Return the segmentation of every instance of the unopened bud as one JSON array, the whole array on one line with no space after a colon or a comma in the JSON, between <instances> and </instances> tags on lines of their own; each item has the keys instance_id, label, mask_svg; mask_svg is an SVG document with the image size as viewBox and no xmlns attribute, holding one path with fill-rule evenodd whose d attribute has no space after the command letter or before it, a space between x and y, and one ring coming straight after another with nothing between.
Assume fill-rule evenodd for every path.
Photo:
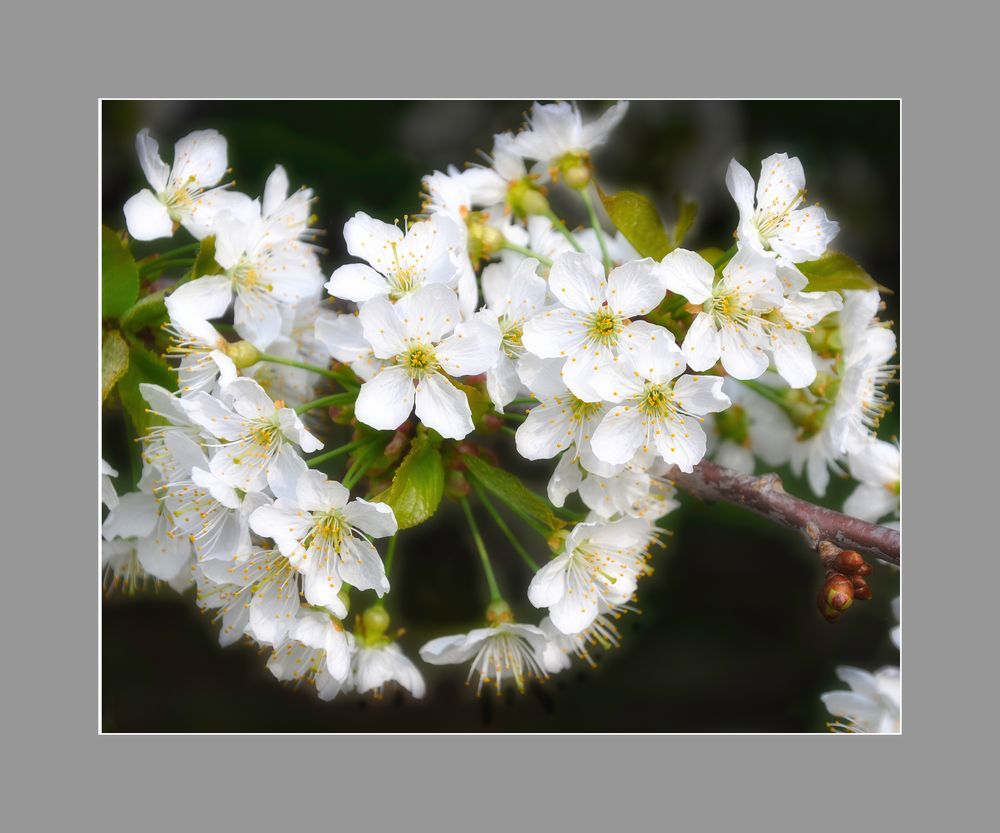
<instances>
[{"instance_id":1,"label":"unopened bud","mask_svg":"<svg viewBox=\"0 0 1000 833\"><path fill-rule=\"evenodd\" d=\"M507 199L507 204L515 215L522 219L532 215L546 215L552 210L545 196L528 177L524 177L511 183L508 188Z\"/></svg>"},{"instance_id":2,"label":"unopened bud","mask_svg":"<svg viewBox=\"0 0 1000 833\"><path fill-rule=\"evenodd\" d=\"M563 155L558 162L557 169L568 186L577 189L582 189L588 186L592 177L592 169L589 154L585 151L572 151Z\"/></svg>"},{"instance_id":3,"label":"unopened bud","mask_svg":"<svg viewBox=\"0 0 1000 833\"><path fill-rule=\"evenodd\" d=\"M260 360L260 352L252 343L242 340L237 342L227 343L224 349L226 354L233 362L238 369L242 369L253 366Z\"/></svg>"},{"instance_id":4,"label":"unopened bud","mask_svg":"<svg viewBox=\"0 0 1000 833\"><path fill-rule=\"evenodd\" d=\"M838 573L830 576L824 584L817 599L818 606L824 617L831 621L852 605L854 597L854 587L852 581L844 575Z\"/></svg>"},{"instance_id":5,"label":"unopened bud","mask_svg":"<svg viewBox=\"0 0 1000 833\"><path fill-rule=\"evenodd\" d=\"M872 597L872 593L865 579L860 576L856 575L852 577L852 582L854 594L854 598L859 600L866 601L870 600Z\"/></svg>"},{"instance_id":6,"label":"unopened bud","mask_svg":"<svg viewBox=\"0 0 1000 833\"><path fill-rule=\"evenodd\" d=\"M390 624L390 616L381 604L377 604L370 607L365 610L362 616L362 622L366 638L380 637L386 632Z\"/></svg>"},{"instance_id":7,"label":"unopened bud","mask_svg":"<svg viewBox=\"0 0 1000 833\"><path fill-rule=\"evenodd\" d=\"M844 550L838 554L836 560L838 571L845 574L853 574L858 572L865 564L864 560L858 552L851 550Z\"/></svg>"},{"instance_id":8,"label":"unopened bud","mask_svg":"<svg viewBox=\"0 0 1000 833\"><path fill-rule=\"evenodd\" d=\"M501 430L504 424L503 418L496 414L492 414L488 413L483 416L481 422L482 430L488 433L495 433Z\"/></svg>"},{"instance_id":9,"label":"unopened bud","mask_svg":"<svg viewBox=\"0 0 1000 833\"><path fill-rule=\"evenodd\" d=\"M390 462L398 459L409 444L409 437L404 433L397 431L383 450L384 455Z\"/></svg>"},{"instance_id":10,"label":"unopened bud","mask_svg":"<svg viewBox=\"0 0 1000 833\"><path fill-rule=\"evenodd\" d=\"M451 470L448 474L445 487L446 494L453 499L460 499L468 496L471 491L471 487L463 473L457 470Z\"/></svg>"}]
</instances>

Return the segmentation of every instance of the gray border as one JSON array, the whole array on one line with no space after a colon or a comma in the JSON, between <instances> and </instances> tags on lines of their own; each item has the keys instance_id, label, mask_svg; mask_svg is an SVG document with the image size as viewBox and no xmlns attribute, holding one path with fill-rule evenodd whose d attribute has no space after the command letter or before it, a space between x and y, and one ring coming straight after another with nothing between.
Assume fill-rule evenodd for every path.
<instances>
[{"instance_id":1,"label":"gray border","mask_svg":"<svg viewBox=\"0 0 1000 833\"><path fill-rule=\"evenodd\" d=\"M6 712L16 730L6 741L25 812L46 828L64 811L113 829L225 829L362 822L421 826L448 817L476 827L495 816L502 824L567 827L581 814L596 825L628 824L645 815L666 825L710 829L791 821L810 829L877 823L915 813L928 823L961 783L972 789L989 773L948 743L986 726L996 685L978 677L984 664L972 640L991 631L980 619L992 602L995 543L973 527L992 510L980 460L996 453L982 446L965 456L962 439L974 436L994 351L973 348L972 315L992 303L994 214L986 205L994 151L994 90L988 88L991 25L960 15L960 3L935 16L912 6L905 20L866 3L807 8L791 3L770 13L763 2L728 10L616 5L599 10L492 7L476 22L467 2L438 17L425 5L343 11L327 3L315 10L272 9L251 32L248 10L174 2L145 15L136 3L104 4L114 10L22 8L3 55L5 78L20 84L5 113L6 199L7 256L23 262L6 265L5 343L14 374L7 400L7 494L17 494L16 516L8 519L5 613L14 654L6 656ZM539 96L903 96L905 201L907 349L907 530L918 544L907 579L906 733L902 738L582 737L452 738L374 737L102 737L95 735L94 559L96 364L93 222L98 95ZM960 558L977 555L975 583L959 571ZM955 312L932 318L936 304L951 301ZM952 361L975 354L977 365Z\"/></svg>"}]
</instances>

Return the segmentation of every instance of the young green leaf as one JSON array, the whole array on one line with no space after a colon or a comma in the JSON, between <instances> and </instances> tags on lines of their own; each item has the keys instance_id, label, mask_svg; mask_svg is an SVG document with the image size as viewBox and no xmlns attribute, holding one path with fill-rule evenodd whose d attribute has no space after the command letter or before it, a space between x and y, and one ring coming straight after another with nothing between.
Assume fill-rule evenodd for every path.
<instances>
[{"instance_id":1,"label":"young green leaf","mask_svg":"<svg viewBox=\"0 0 1000 833\"><path fill-rule=\"evenodd\" d=\"M195 279L208 275L222 274L224 270L215 260L215 236L211 235L202 239L201 244L195 262L192 275Z\"/></svg>"},{"instance_id":2,"label":"young green leaf","mask_svg":"<svg viewBox=\"0 0 1000 833\"><path fill-rule=\"evenodd\" d=\"M697 216L698 208L697 203L685 199L680 195L675 195L675 202L678 213L678 218L672 234L672 248L676 248L680 246L693 225Z\"/></svg>"},{"instance_id":3,"label":"young green leaf","mask_svg":"<svg viewBox=\"0 0 1000 833\"><path fill-rule=\"evenodd\" d=\"M177 388L177 380L175 372L158 356L140 345L132 343L129 353L128 369L117 385L121 401L135 432L135 436L141 437L151 425L158 424L159 418L149 412L147 403L139 391L139 384L148 383L159 385L171 391Z\"/></svg>"},{"instance_id":4,"label":"young green leaf","mask_svg":"<svg viewBox=\"0 0 1000 833\"><path fill-rule=\"evenodd\" d=\"M127 332L133 333L145 327L157 327L168 319L167 312L164 300L165 296L165 291L158 292L141 298L121 316L120 322L123 329Z\"/></svg>"},{"instance_id":5,"label":"young green leaf","mask_svg":"<svg viewBox=\"0 0 1000 833\"><path fill-rule=\"evenodd\" d=\"M795 264L809 282L805 290L810 292L877 289L882 292L892 292L887 288L880 285L861 266L848 256L839 252L827 251L823 256L816 260Z\"/></svg>"},{"instance_id":6,"label":"young green leaf","mask_svg":"<svg viewBox=\"0 0 1000 833\"><path fill-rule=\"evenodd\" d=\"M649 257L659 261L674 248L654 204L646 197L638 193L627 191L609 196L598 188L598 193L610 220L642 257Z\"/></svg>"},{"instance_id":7,"label":"young green leaf","mask_svg":"<svg viewBox=\"0 0 1000 833\"><path fill-rule=\"evenodd\" d=\"M102 348L102 402L108 395L127 370L129 363L129 348L125 341L117 330L110 330L104 338Z\"/></svg>"},{"instance_id":8,"label":"young green leaf","mask_svg":"<svg viewBox=\"0 0 1000 833\"><path fill-rule=\"evenodd\" d=\"M139 293L139 281L138 270L134 259L119 234L102 225L101 250L102 276L102 316L106 318L118 318L135 303Z\"/></svg>"},{"instance_id":9,"label":"young green leaf","mask_svg":"<svg viewBox=\"0 0 1000 833\"><path fill-rule=\"evenodd\" d=\"M564 527L565 523L555 515L547 503L540 497L526 488L522 482L514 475L490 464L480 458L469 455L463 455L463 459L470 473L488 490L504 503L534 518L548 528L554 530Z\"/></svg>"},{"instance_id":10,"label":"young green leaf","mask_svg":"<svg viewBox=\"0 0 1000 833\"><path fill-rule=\"evenodd\" d=\"M444 492L445 476L441 454L429 436L417 436L412 442L408 453L399 466L388 489L371 499L375 502L385 502L392 508L400 529L411 528L427 520L436 513Z\"/></svg>"}]
</instances>

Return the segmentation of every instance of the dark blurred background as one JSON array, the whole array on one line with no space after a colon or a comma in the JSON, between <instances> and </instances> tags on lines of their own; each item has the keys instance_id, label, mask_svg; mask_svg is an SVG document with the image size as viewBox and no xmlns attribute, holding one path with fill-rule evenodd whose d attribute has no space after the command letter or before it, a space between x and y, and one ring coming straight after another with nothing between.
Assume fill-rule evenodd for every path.
<instances>
[{"instance_id":1,"label":"dark blurred background","mask_svg":"<svg viewBox=\"0 0 1000 833\"><path fill-rule=\"evenodd\" d=\"M887 632L894 622L888 603L898 594L898 573L878 565L872 577L873 602L858 602L833 626L822 620L813 601L823 578L815 556L793 535L734 507L686 502L669 520L675 533L654 561L655 574L640 585L640 614L621 619L624 646L602 654L596 671L582 663L521 696L485 694L479 701L464 685L466 667L421 667L429 686L423 702L398 694L377 702L352 696L323 704L310 688L290 689L273 681L255 647L218 648L215 626L197 611L190 593L182 598L168 589L137 597L110 596L103 601L103 727L105 731L487 731L739 731L782 732L822 731L828 717L818 698L823 691L843 687L833 673L838 663L873 669L899 661ZM103 104L103 223L123 228L122 204L144 184L132 145L138 129L149 126L168 162L176 140L195 128L216 127L229 139L229 160L241 190L256 196L275 162L285 165L292 183L315 188L319 227L327 229L325 267L328 273L346 258L340 228L359 209L388 221L419 210L420 177L433 170L477 160L476 149L490 150L494 133L520 126L529 101L285 102L120 102ZM675 192L697 199L700 216L685 245L727 247L738 215L724 184L726 165L734 155L757 177L760 159L779 150L802 158L811 201L820 201L842 229L834 245L860 262L881 283L899 293L899 105L894 101L712 102L634 102L608 146L597 154L598 178L605 190L635 188L654 198L671 224ZM408 656L429 638L478 626L487 597L471 540L457 507L446 504L432 522L401 534L388 606ZM524 597L530 575L484 516L480 519L501 585L523 622L541 618ZM552 466L529 465L506 453L503 459L540 492ZM125 454L122 423L111 415L104 423L107 459ZM853 485L835 477L824 503L839 509ZM553 201L571 223L584 220L576 205ZM545 549L532 531L516 527L539 558ZM787 490L808 497L806 486L783 470ZM898 414L883 422L882 437L895 436ZM887 318L897 318L898 294L888 298ZM582 102L585 113L598 113L608 102ZM154 244L137 244L137 255L157 250Z\"/></svg>"}]
</instances>

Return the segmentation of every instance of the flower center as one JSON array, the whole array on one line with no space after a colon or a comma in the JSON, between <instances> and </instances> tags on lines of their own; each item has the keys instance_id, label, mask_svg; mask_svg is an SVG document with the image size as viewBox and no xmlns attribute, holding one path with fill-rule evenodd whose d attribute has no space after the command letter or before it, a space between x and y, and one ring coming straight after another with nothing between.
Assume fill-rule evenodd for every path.
<instances>
[{"instance_id":1,"label":"flower center","mask_svg":"<svg viewBox=\"0 0 1000 833\"><path fill-rule=\"evenodd\" d=\"M601 410L603 406L603 402L588 402L574 398L571 404L571 408L574 421L584 421L595 417Z\"/></svg>"},{"instance_id":2,"label":"flower center","mask_svg":"<svg viewBox=\"0 0 1000 833\"><path fill-rule=\"evenodd\" d=\"M393 254L394 265L386 275L390 288L389 296L393 300L397 300L415 289L419 287L422 271L417 268L418 264L414 263L405 263L400 259L397 242L390 243Z\"/></svg>"},{"instance_id":3,"label":"flower center","mask_svg":"<svg viewBox=\"0 0 1000 833\"><path fill-rule=\"evenodd\" d=\"M671 384L646 383L638 405L640 412L649 416L660 418L671 416L676 412L673 402L673 393Z\"/></svg>"},{"instance_id":4,"label":"flower center","mask_svg":"<svg viewBox=\"0 0 1000 833\"><path fill-rule=\"evenodd\" d=\"M624 326L622 318L606 306L589 316L586 323L587 327L587 335L592 339L606 346L615 344Z\"/></svg>"},{"instance_id":5,"label":"flower center","mask_svg":"<svg viewBox=\"0 0 1000 833\"><path fill-rule=\"evenodd\" d=\"M403 355L401 364L412 379L420 379L438 370L438 363L434 349L430 345L417 344L409 348Z\"/></svg>"},{"instance_id":6,"label":"flower center","mask_svg":"<svg viewBox=\"0 0 1000 833\"><path fill-rule=\"evenodd\" d=\"M229 272L229 276L239 290L250 291L259 291L272 292L273 286L269 283L265 283L258 272L254 263L244 255L240 260Z\"/></svg>"},{"instance_id":7,"label":"flower center","mask_svg":"<svg viewBox=\"0 0 1000 833\"><path fill-rule=\"evenodd\" d=\"M510 358L514 359L520 357L524 352L522 343L523 329L523 321L510 319L506 316L501 316L499 321L502 337L501 347L504 353Z\"/></svg>"}]
</instances>

